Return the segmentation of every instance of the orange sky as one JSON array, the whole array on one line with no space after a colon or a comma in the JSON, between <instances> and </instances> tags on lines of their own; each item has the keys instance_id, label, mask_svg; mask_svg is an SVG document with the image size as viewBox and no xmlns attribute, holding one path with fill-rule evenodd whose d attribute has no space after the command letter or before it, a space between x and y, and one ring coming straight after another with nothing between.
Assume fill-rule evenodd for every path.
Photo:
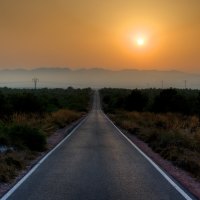
<instances>
[{"instance_id":1,"label":"orange sky","mask_svg":"<svg viewBox=\"0 0 200 200\"><path fill-rule=\"evenodd\" d=\"M12 68L56 67L85 68L100 67L119 70L118 69L136 68L139 69L178 70L192 72L200 72L200 0L142 0L138 1L130 0L72 0L74 1L63 0L0 0L0 68ZM137 46L133 39L139 34L147 38L145 45L141 47Z\"/></svg>"}]
</instances>

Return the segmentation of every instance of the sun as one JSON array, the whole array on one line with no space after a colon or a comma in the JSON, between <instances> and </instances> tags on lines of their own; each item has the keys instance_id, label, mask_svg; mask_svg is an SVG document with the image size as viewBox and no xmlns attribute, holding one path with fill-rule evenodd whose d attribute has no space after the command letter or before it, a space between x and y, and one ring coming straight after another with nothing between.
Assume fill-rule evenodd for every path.
<instances>
[{"instance_id":1,"label":"sun","mask_svg":"<svg viewBox=\"0 0 200 200\"><path fill-rule=\"evenodd\" d=\"M140 37L136 39L136 42L138 46L143 46L145 43L145 39L141 37Z\"/></svg>"},{"instance_id":2,"label":"sun","mask_svg":"<svg viewBox=\"0 0 200 200\"><path fill-rule=\"evenodd\" d=\"M148 31L138 32L134 31L136 32L131 32L129 35L129 41L128 41L131 46L131 48L139 49L141 50L145 49L144 50L148 49L148 48L150 44L149 45L150 37L150 33Z\"/></svg>"}]
</instances>

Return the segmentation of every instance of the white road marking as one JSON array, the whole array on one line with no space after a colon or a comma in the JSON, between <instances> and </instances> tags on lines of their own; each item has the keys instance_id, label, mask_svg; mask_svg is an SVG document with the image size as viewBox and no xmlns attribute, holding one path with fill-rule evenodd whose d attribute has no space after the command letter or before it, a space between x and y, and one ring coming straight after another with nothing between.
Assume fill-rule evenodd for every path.
<instances>
[{"instance_id":1,"label":"white road marking","mask_svg":"<svg viewBox=\"0 0 200 200\"><path fill-rule=\"evenodd\" d=\"M164 178L179 192L186 200L192 200L192 198L182 189L163 171L159 166L140 149L126 136L122 133L122 132L112 121L103 111L102 112L104 115L108 120L118 131L136 150L149 161Z\"/></svg>"},{"instance_id":2,"label":"white road marking","mask_svg":"<svg viewBox=\"0 0 200 200\"><path fill-rule=\"evenodd\" d=\"M87 117L85 117L71 132L59 143L48 153L29 171L21 180L2 197L1 200L5 200L9 198L8 197L12 195L23 183L24 181L25 183L26 179L28 179L33 172L46 160L51 154L67 140L81 125L86 121Z\"/></svg>"}]
</instances>

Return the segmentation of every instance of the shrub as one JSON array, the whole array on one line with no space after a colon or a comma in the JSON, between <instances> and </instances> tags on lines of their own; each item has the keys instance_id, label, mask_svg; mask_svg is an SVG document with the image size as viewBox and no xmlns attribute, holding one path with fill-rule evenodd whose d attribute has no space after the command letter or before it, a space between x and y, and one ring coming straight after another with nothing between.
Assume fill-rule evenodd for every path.
<instances>
[{"instance_id":1,"label":"shrub","mask_svg":"<svg viewBox=\"0 0 200 200\"><path fill-rule=\"evenodd\" d=\"M9 95L9 100L13 110L13 112L28 113L41 113L45 111L44 106L42 102L37 96L32 93L27 93L23 92L25 93L18 93Z\"/></svg>"},{"instance_id":2,"label":"shrub","mask_svg":"<svg viewBox=\"0 0 200 200\"><path fill-rule=\"evenodd\" d=\"M9 152L11 153L1 154L0 155L0 182L8 182L16 176L19 170L21 170L25 168L27 163L27 156L31 153L25 152Z\"/></svg>"},{"instance_id":3,"label":"shrub","mask_svg":"<svg viewBox=\"0 0 200 200\"><path fill-rule=\"evenodd\" d=\"M184 151L181 155L180 153L179 156L175 161L173 161L174 164L191 173L197 177L198 178L200 178L200 167L199 154L195 154L195 152L193 152L186 150L188 151Z\"/></svg>"},{"instance_id":4,"label":"shrub","mask_svg":"<svg viewBox=\"0 0 200 200\"><path fill-rule=\"evenodd\" d=\"M9 166L4 163L0 163L0 182L8 182L16 176L16 171L14 166Z\"/></svg>"},{"instance_id":5,"label":"shrub","mask_svg":"<svg viewBox=\"0 0 200 200\"><path fill-rule=\"evenodd\" d=\"M9 133L8 133L12 144L16 147L20 149L27 148L33 151L41 151L45 149L46 141L45 135L42 132L35 128L32 128L26 125L14 125L9 128Z\"/></svg>"},{"instance_id":6,"label":"shrub","mask_svg":"<svg viewBox=\"0 0 200 200\"><path fill-rule=\"evenodd\" d=\"M7 108L6 103L6 98L4 94L0 91L0 114L2 115L6 113L6 106Z\"/></svg>"},{"instance_id":7,"label":"shrub","mask_svg":"<svg viewBox=\"0 0 200 200\"><path fill-rule=\"evenodd\" d=\"M7 128L5 127L6 126L0 123L0 145L1 145L5 146L4 145L8 146L10 142L9 143L9 139L7 133Z\"/></svg>"},{"instance_id":8,"label":"shrub","mask_svg":"<svg viewBox=\"0 0 200 200\"><path fill-rule=\"evenodd\" d=\"M130 111L143 111L145 106L147 105L148 100L147 96L146 96L139 90L133 90L130 95L129 94L127 98L126 99L125 104L125 108Z\"/></svg>"},{"instance_id":9,"label":"shrub","mask_svg":"<svg viewBox=\"0 0 200 200\"><path fill-rule=\"evenodd\" d=\"M159 95L157 96L156 97L153 104L153 111L156 112L163 112L161 113L170 112L175 112L187 114L189 113L189 108L188 103L186 99L183 95L178 94L177 90L175 89L166 89L162 91L161 91Z\"/></svg>"}]
</instances>

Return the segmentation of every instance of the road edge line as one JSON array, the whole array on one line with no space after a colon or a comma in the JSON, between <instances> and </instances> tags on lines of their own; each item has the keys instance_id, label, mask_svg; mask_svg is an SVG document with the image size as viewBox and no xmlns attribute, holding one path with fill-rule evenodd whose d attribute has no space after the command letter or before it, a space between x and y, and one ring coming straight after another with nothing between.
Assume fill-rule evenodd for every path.
<instances>
[{"instance_id":1,"label":"road edge line","mask_svg":"<svg viewBox=\"0 0 200 200\"><path fill-rule=\"evenodd\" d=\"M22 183L26 181L26 179L28 179L35 170L36 172L36 170L50 155L58 148L73 134L86 120L88 116L88 114L86 117L81 120L65 138L61 141L40 160L36 163L32 169L21 179L7 192L0 198L0 200L5 200L11 196L21 185Z\"/></svg>"},{"instance_id":2,"label":"road edge line","mask_svg":"<svg viewBox=\"0 0 200 200\"><path fill-rule=\"evenodd\" d=\"M173 186L186 200L193 200L188 194L169 177L155 162L148 156L138 147L125 135L124 134L113 122L104 112L102 112L106 118L118 131L136 150L149 161L158 172Z\"/></svg>"}]
</instances>

